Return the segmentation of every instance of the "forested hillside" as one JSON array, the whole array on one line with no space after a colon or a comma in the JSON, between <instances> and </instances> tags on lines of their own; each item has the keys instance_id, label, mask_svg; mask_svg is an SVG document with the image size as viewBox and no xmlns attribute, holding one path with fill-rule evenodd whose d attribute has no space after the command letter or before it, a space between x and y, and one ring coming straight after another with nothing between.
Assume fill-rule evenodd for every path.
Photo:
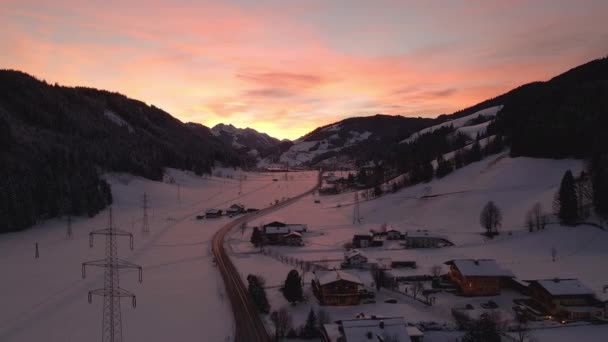
<instances>
[{"instance_id":1,"label":"forested hillside","mask_svg":"<svg viewBox=\"0 0 608 342\"><path fill-rule=\"evenodd\" d=\"M239 164L238 156L214 136L207 127L200 125L186 125L160 109L115 93L87 88L74 88L51 85L20 72L0 69L0 166L0 232L19 230L31 226L38 220L65 214L92 216L112 201L109 185L99 176L106 171L127 172L156 180L162 179L164 167L192 170L198 174L209 172L214 162L219 161L227 165Z\"/></svg>"}]
</instances>

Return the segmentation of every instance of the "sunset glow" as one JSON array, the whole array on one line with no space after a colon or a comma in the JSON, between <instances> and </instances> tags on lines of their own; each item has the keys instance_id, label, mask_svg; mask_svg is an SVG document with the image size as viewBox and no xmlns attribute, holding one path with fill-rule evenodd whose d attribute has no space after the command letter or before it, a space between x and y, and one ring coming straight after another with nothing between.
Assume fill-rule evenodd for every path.
<instances>
[{"instance_id":1,"label":"sunset glow","mask_svg":"<svg viewBox=\"0 0 608 342\"><path fill-rule=\"evenodd\" d=\"M527 82L547 79L583 62L606 55L608 46L607 1L468 1L465 6L461 1L253 1L241 0L219 1L11 1L1 0L0 68L17 69L54 83L87 86L115 91L160 107L183 121L199 122L209 126L222 122L241 127L251 127L279 138L295 139L317 127L349 116L372 115L378 113L431 117L461 109Z\"/></svg>"}]
</instances>

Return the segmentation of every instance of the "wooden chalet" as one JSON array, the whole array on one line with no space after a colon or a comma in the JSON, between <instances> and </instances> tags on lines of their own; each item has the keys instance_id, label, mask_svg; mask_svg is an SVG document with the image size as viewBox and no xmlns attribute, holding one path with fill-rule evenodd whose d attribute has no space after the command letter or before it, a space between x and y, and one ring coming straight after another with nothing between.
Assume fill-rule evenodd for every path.
<instances>
[{"instance_id":1,"label":"wooden chalet","mask_svg":"<svg viewBox=\"0 0 608 342\"><path fill-rule=\"evenodd\" d=\"M510 271L502 268L492 259L460 259L446 262L445 264L450 266L449 277L459 288L462 294L466 296L494 296L500 294L502 287L504 287L508 279L514 276Z\"/></svg>"},{"instance_id":2,"label":"wooden chalet","mask_svg":"<svg viewBox=\"0 0 608 342\"><path fill-rule=\"evenodd\" d=\"M358 305L360 302L360 295L359 290L363 285L362 281L355 275L344 271L336 270L332 270L328 271L315 271L315 277L312 281L312 286L313 292L319 301L321 305L331 305L335 306Z\"/></svg>"},{"instance_id":3,"label":"wooden chalet","mask_svg":"<svg viewBox=\"0 0 608 342\"><path fill-rule=\"evenodd\" d=\"M560 320L574 320L600 318L604 317L604 304L596 298L594 292L583 284L577 279L564 279L554 278L556 279L535 280L530 282L529 288L529 292L532 299L547 315L551 315Z\"/></svg>"}]
</instances>

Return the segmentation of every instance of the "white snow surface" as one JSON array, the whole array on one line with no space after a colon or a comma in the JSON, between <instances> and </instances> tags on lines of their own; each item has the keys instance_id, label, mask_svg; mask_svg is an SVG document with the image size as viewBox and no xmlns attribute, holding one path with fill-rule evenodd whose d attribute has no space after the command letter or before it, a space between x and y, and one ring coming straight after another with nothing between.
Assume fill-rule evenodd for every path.
<instances>
[{"instance_id":1,"label":"white snow surface","mask_svg":"<svg viewBox=\"0 0 608 342\"><path fill-rule=\"evenodd\" d=\"M134 130L132 126L121 117L117 114L110 110L105 110L104 112L104 116L110 120L112 122L117 125L122 127L126 127L130 131L128 132L133 132Z\"/></svg>"},{"instance_id":2,"label":"white snow surface","mask_svg":"<svg viewBox=\"0 0 608 342\"><path fill-rule=\"evenodd\" d=\"M343 146L334 146L332 143L332 139L338 139L339 135L336 133L324 139L316 141L305 141L301 139L296 140L292 146L280 156L280 162L291 166L300 165L311 161L317 156L330 151L339 151L345 148L359 143L368 139L373 133L368 131L363 132L351 131ZM339 123L325 128L322 130L331 132L339 130L340 126Z\"/></svg>"},{"instance_id":3,"label":"white snow surface","mask_svg":"<svg viewBox=\"0 0 608 342\"><path fill-rule=\"evenodd\" d=\"M511 272L502 268L495 260L491 259L480 260L466 259L460 259L458 260L453 260L452 262L462 275L466 277L481 276L504 276L508 277L513 275Z\"/></svg>"},{"instance_id":4,"label":"white snow surface","mask_svg":"<svg viewBox=\"0 0 608 342\"><path fill-rule=\"evenodd\" d=\"M132 308L129 299L122 302L123 337L125 341L228 341L233 334L233 320L223 282L212 260L210 241L214 233L231 219L226 217L200 220L194 218L209 208L225 209L234 203L242 203L249 207L261 208L275 200L301 193L312 187L316 180L316 173L294 173L295 180L272 182L273 174L249 173L239 196L237 176L232 179L212 177L203 179L187 172L168 170L168 175L180 184L178 202L178 187L174 184L151 181L125 174L110 174L105 177L111 185L114 199L113 212L115 226L134 234L135 249L130 251L126 240L118 239L118 257L143 266L143 283L139 284L136 271L120 271L120 286L137 294L137 308ZM0 235L0 268L5 275L0 282L0 290L3 294L0 312L0 341L22 342L29 341L101 341L102 298L94 296L92 304L87 303L87 292L103 286L103 269L87 268L86 280L81 278L81 262L104 258L104 237L95 236L93 249L88 246L89 232L95 229L106 228L107 210L92 218L78 217L73 219L73 240L66 239L66 220L50 220L25 231ZM149 199L150 234L143 236L141 201L145 190ZM34 244L39 243L40 259L34 259ZM240 172L230 169L221 169L223 175Z\"/></svg>"},{"instance_id":5,"label":"white snow surface","mask_svg":"<svg viewBox=\"0 0 608 342\"><path fill-rule=\"evenodd\" d=\"M536 281L545 289L551 294L556 296L565 295L572 295L591 294L595 293L577 279L555 279L544 279Z\"/></svg>"},{"instance_id":6,"label":"white snow surface","mask_svg":"<svg viewBox=\"0 0 608 342\"><path fill-rule=\"evenodd\" d=\"M402 141L402 143L409 143L415 141L420 136L426 133L430 133L438 129L445 127L453 126L454 129L459 129L462 127L462 132L466 134L472 134L473 138L478 132L485 131L488 123L484 123L477 125L467 127L467 123L480 116L489 117L493 117L504 107L502 106L496 106L484 109L464 117L444 122L438 125L428 127L417 132Z\"/></svg>"},{"instance_id":7,"label":"white snow surface","mask_svg":"<svg viewBox=\"0 0 608 342\"><path fill-rule=\"evenodd\" d=\"M509 158L507 153L495 155L457 170L443 178L405 188L395 194L389 194L374 200L360 202L361 224L353 224L353 192L329 196L311 195L288 207L279 210L275 213L292 221L308 224L308 231L302 234L306 246L298 247L276 246L268 247L283 258L261 255L249 242L249 233L234 233L230 241L236 265L244 278L249 273L257 273L266 278L268 297L273 310L285 307L293 314L294 325L303 324L310 309L319 307L311 292L309 284L312 275L309 271L303 274L308 302L292 306L286 301L279 289L291 269L302 270L288 260L296 259L339 268L344 258L344 243L351 242L354 234L365 234L385 223L403 231L421 229L443 236L456 244L451 247L424 249L402 249L397 241L386 241L383 247L364 248L366 256L379 260L408 260L417 262L418 269L392 269L393 273L403 276L428 275L432 266L440 265L445 273L449 269L443 262L459 259L494 259L502 269L510 271L519 279L577 278L601 298L603 286L608 284L608 252L605 247L608 243L608 232L592 226L565 227L555 223L554 217L544 231L528 232L524 222L526 212L536 203L540 203L546 213L551 213L553 198L566 169L578 174L583 168L582 160L560 159ZM438 292L436 305L429 307L407 296L382 289L376 296L376 303L347 307L323 307L330 315L332 320L351 319L361 312L387 317L403 317L408 322L434 321L440 324L454 324L450 309L472 304L478 312L483 312L479 304L492 300L497 303L504 319L514 319L513 299L522 298L522 294L511 290L503 290L500 296L469 298ZM503 220L499 236L489 241L482 235L483 229L479 223L479 212L490 199L502 210ZM455 332L429 333L428 341L451 341L461 333ZM373 289L373 283L369 270L348 270L361 278L368 289ZM552 261L551 251L554 247L557 252L556 262ZM396 304L383 303L387 299L398 299ZM552 337L540 341L560 341Z\"/></svg>"}]
</instances>

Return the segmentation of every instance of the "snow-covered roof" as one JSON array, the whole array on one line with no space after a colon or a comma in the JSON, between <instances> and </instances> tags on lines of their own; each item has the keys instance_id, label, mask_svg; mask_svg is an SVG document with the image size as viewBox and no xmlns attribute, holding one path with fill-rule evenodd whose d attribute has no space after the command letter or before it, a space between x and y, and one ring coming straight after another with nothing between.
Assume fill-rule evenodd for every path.
<instances>
[{"instance_id":1,"label":"snow-covered roof","mask_svg":"<svg viewBox=\"0 0 608 342\"><path fill-rule=\"evenodd\" d=\"M303 236L299 233L294 231L295 232L291 232L284 237L299 237Z\"/></svg>"},{"instance_id":2,"label":"snow-covered roof","mask_svg":"<svg viewBox=\"0 0 608 342\"><path fill-rule=\"evenodd\" d=\"M429 238L446 239L445 237L428 231L429 230L411 230L413 231L408 231L405 233L406 237L414 238L418 238L425 237Z\"/></svg>"},{"instance_id":3,"label":"snow-covered roof","mask_svg":"<svg viewBox=\"0 0 608 342\"><path fill-rule=\"evenodd\" d=\"M410 337L420 337L424 336L424 334L420 329L415 326L407 326L406 329L409 336Z\"/></svg>"},{"instance_id":4,"label":"snow-covered roof","mask_svg":"<svg viewBox=\"0 0 608 342\"><path fill-rule=\"evenodd\" d=\"M342 280L358 284L363 285L359 277L355 275L345 271L337 270L332 270L328 271L316 271L315 275L316 275L317 280L320 285L324 285L332 283L337 281Z\"/></svg>"},{"instance_id":5,"label":"snow-covered roof","mask_svg":"<svg viewBox=\"0 0 608 342\"><path fill-rule=\"evenodd\" d=\"M508 270L504 269L497 264L495 260L491 259L481 259L477 260L473 259L461 259L457 260L453 260L446 262L446 264L455 266L462 275L466 277L477 276L487 276L510 277L514 276L512 272Z\"/></svg>"},{"instance_id":6,"label":"snow-covered roof","mask_svg":"<svg viewBox=\"0 0 608 342\"><path fill-rule=\"evenodd\" d=\"M206 213L210 214L221 213L222 211L223 210L215 209L208 209L207 208Z\"/></svg>"},{"instance_id":7,"label":"snow-covered roof","mask_svg":"<svg viewBox=\"0 0 608 342\"><path fill-rule=\"evenodd\" d=\"M393 338L397 341L404 342L411 341L410 337L406 328L406 323L402 317L395 317L393 318L360 319L348 320L343 320L342 324L344 335L346 342L357 342L384 341Z\"/></svg>"},{"instance_id":8,"label":"snow-covered roof","mask_svg":"<svg viewBox=\"0 0 608 342\"><path fill-rule=\"evenodd\" d=\"M553 279L547 279L532 281L538 284L542 287L548 292L552 295L556 296L573 295L593 295L594 291L589 288L577 279L560 279L557 278Z\"/></svg>"},{"instance_id":9,"label":"snow-covered roof","mask_svg":"<svg viewBox=\"0 0 608 342\"><path fill-rule=\"evenodd\" d=\"M347 259L347 260L358 256L367 259L367 257L364 253L357 249L352 249L350 250L345 252L345 259Z\"/></svg>"},{"instance_id":10,"label":"snow-covered roof","mask_svg":"<svg viewBox=\"0 0 608 342\"><path fill-rule=\"evenodd\" d=\"M340 325L338 324L333 323L329 324L325 324L323 325L325 332L326 335L329 340L329 342L337 342L341 335L340 329Z\"/></svg>"},{"instance_id":11,"label":"snow-covered roof","mask_svg":"<svg viewBox=\"0 0 608 342\"><path fill-rule=\"evenodd\" d=\"M267 234L286 234L291 232L290 228L286 226L264 226L264 233Z\"/></svg>"}]
</instances>

